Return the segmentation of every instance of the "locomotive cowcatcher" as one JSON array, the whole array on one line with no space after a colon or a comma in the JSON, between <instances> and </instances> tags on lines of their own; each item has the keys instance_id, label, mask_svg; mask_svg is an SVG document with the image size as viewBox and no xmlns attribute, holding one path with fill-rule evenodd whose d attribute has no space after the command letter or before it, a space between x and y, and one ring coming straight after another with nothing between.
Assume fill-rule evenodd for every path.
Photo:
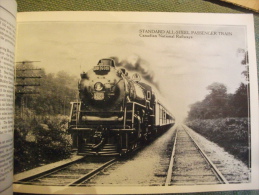
<instances>
[{"instance_id":1,"label":"locomotive cowcatcher","mask_svg":"<svg viewBox=\"0 0 259 195\"><path fill-rule=\"evenodd\" d=\"M71 102L71 109L69 125L68 130L71 134L73 142L73 147L78 150L78 154L87 155L122 155L128 152L133 151L174 124L174 117L161 103L156 96L151 86L140 81L140 76L136 72L131 79L125 69L116 67L114 59L100 59L98 64L88 71L81 74L81 79L78 84L79 96L78 102Z\"/></svg>"}]
</instances>

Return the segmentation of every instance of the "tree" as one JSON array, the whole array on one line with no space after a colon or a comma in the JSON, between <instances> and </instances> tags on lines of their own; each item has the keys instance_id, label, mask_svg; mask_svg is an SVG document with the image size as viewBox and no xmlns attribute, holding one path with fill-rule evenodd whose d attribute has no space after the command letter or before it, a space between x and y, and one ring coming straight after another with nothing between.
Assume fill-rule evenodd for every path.
<instances>
[{"instance_id":1,"label":"tree","mask_svg":"<svg viewBox=\"0 0 259 195\"><path fill-rule=\"evenodd\" d=\"M190 120L197 119L202 119L206 118L206 116L208 112L206 106L205 108L202 102L197 102L195 103L190 106L190 110L188 115L188 119Z\"/></svg>"},{"instance_id":2,"label":"tree","mask_svg":"<svg viewBox=\"0 0 259 195\"><path fill-rule=\"evenodd\" d=\"M210 90L210 94L206 96L204 100L203 101L203 105L206 107L207 111L205 118L218 118L225 117L227 113L228 105L228 100L227 89L225 85L220 83L216 83L216 82L208 86L207 89Z\"/></svg>"},{"instance_id":3,"label":"tree","mask_svg":"<svg viewBox=\"0 0 259 195\"><path fill-rule=\"evenodd\" d=\"M76 100L77 95L78 91L77 86L77 77L71 76L66 71L61 71L56 74L52 73L46 73L44 69L41 69L39 73L41 75L40 86L37 87L38 94L30 94L24 96L25 101L25 107L30 109L37 115L54 115L59 114L68 115L70 107L70 102ZM27 68L33 69L34 67L31 63L23 64L23 69L26 64L26 67ZM16 105L21 105L21 100L20 96L16 96Z\"/></svg>"},{"instance_id":4,"label":"tree","mask_svg":"<svg viewBox=\"0 0 259 195\"><path fill-rule=\"evenodd\" d=\"M234 94L228 94L226 86L223 84L215 82L208 86L207 88L210 92L205 98L205 99L200 102L195 103L190 106L190 110L188 114L188 120L199 119L211 119L231 117L248 117L249 111L249 65L248 67L249 62L248 53L243 48L238 51L245 55L243 59L240 64L246 66L246 70L240 73L246 77L247 84L241 83L239 87Z\"/></svg>"},{"instance_id":5,"label":"tree","mask_svg":"<svg viewBox=\"0 0 259 195\"><path fill-rule=\"evenodd\" d=\"M212 119L226 117L228 114L228 108L229 108L228 104L229 96L227 93L227 89L225 85L220 83L215 82L208 86L206 89L210 91L203 101L195 103L190 106L190 111L188 115L188 119Z\"/></svg>"},{"instance_id":6,"label":"tree","mask_svg":"<svg viewBox=\"0 0 259 195\"><path fill-rule=\"evenodd\" d=\"M217 95L221 95L219 96L223 95L226 95L227 91L227 89L225 85L217 82L215 82L213 83L207 87L208 88L206 89L211 91L210 94Z\"/></svg>"},{"instance_id":7,"label":"tree","mask_svg":"<svg viewBox=\"0 0 259 195\"><path fill-rule=\"evenodd\" d=\"M239 87L236 91L231 100L231 107L235 108L234 111L233 116L240 117L248 117L249 112L248 107L249 106L248 101L249 101L248 96L248 89L249 85L245 85L244 83L241 83Z\"/></svg>"},{"instance_id":8,"label":"tree","mask_svg":"<svg viewBox=\"0 0 259 195\"><path fill-rule=\"evenodd\" d=\"M246 70L241 73L241 74L245 76L247 82L249 82L249 68L248 64L249 66L249 61L248 52L246 52L244 56L244 58L241 62L241 64L246 66Z\"/></svg>"},{"instance_id":9,"label":"tree","mask_svg":"<svg viewBox=\"0 0 259 195\"><path fill-rule=\"evenodd\" d=\"M249 85L241 83L239 87L234 94L228 94L227 89L225 85L220 83L213 83L206 88L211 91L202 101L194 103L190 106L190 110L188 114L188 120L199 119L213 119L231 117L248 117L249 112L248 105L249 107L248 91Z\"/></svg>"}]
</instances>

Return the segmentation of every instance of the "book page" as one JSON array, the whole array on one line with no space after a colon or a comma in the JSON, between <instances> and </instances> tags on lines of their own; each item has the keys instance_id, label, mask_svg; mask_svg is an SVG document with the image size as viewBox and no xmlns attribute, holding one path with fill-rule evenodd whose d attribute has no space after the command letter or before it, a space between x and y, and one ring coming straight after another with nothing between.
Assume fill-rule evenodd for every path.
<instances>
[{"instance_id":1,"label":"book page","mask_svg":"<svg viewBox=\"0 0 259 195\"><path fill-rule=\"evenodd\" d=\"M223 1L235 4L236 5L249 9L253 10L257 12L259 12L259 2L256 0L248 0L250 1L246 0L247 1L243 0L223 0Z\"/></svg>"},{"instance_id":2,"label":"book page","mask_svg":"<svg viewBox=\"0 0 259 195\"><path fill-rule=\"evenodd\" d=\"M14 191L26 193L61 194L106 194L167 193L242 190L258 189L259 158L258 153L258 98L257 75L253 14L204 14L170 13L102 12L41 12L39 13L18 13L16 63L15 156Z\"/></svg>"},{"instance_id":3,"label":"book page","mask_svg":"<svg viewBox=\"0 0 259 195\"><path fill-rule=\"evenodd\" d=\"M14 121L13 117L14 113L14 59L15 43L16 21L16 2L13 0L1 0L0 3L0 108L0 172L0 194L4 194L11 193L12 180L13 176L13 129Z\"/></svg>"}]
</instances>

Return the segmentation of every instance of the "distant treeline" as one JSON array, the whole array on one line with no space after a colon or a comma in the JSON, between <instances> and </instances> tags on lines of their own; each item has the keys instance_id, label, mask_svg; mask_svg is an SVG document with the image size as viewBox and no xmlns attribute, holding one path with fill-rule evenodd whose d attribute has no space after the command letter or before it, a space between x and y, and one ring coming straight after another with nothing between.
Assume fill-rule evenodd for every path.
<instances>
[{"instance_id":1,"label":"distant treeline","mask_svg":"<svg viewBox=\"0 0 259 195\"><path fill-rule=\"evenodd\" d=\"M249 109L249 95L248 97L249 84L241 83L239 87L234 94L227 93L227 89L225 85L220 83L214 83L206 87L210 92L203 100L195 103L190 106L190 110L188 114L188 121L196 119L212 119L232 117L248 117L249 112L248 107Z\"/></svg>"}]
</instances>

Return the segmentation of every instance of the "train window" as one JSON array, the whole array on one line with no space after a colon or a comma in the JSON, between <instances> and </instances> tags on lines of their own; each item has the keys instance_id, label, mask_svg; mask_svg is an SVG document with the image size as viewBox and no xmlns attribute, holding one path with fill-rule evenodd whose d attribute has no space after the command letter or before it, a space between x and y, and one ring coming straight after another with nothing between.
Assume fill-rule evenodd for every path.
<instances>
[{"instance_id":1,"label":"train window","mask_svg":"<svg viewBox=\"0 0 259 195\"><path fill-rule=\"evenodd\" d=\"M161 106L159 106L160 114L159 115L162 120L162 116L163 112Z\"/></svg>"},{"instance_id":2,"label":"train window","mask_svg":"<svg viewBox=\"0 0 259 195\"><path fill-rule=\"evenodd\" d=\"M150 100L151 100L151 92L149 91L147 91L147 99Z\"/></svg>"}]
</instances>

